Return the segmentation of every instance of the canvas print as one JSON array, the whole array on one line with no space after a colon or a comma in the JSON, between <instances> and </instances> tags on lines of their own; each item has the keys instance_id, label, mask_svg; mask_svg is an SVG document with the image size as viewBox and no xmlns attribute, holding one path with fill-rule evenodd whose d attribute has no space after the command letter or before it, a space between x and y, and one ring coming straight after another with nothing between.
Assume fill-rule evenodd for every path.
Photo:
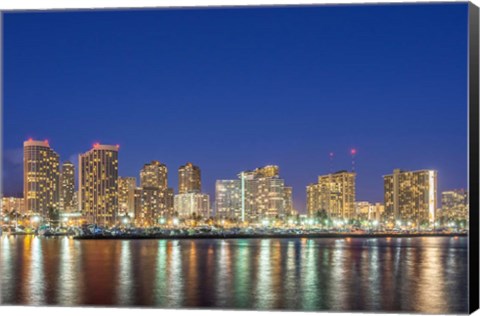
<instances>
[{"instance_id":1,"label":"canvas print","mask_svg":"<svg viewBox=\"0 0 480 316\"><path fill-rule=\"evenodd\" d=\"M469 312L469 272L470 196L479 192L469 192L469 47L470 3L461 3L170 8L99 10L16 11L2 12L3 102L2 191L1 204L0 277L2 305L237 309L258 310L459 314Z\"/></svg>"}]
</instances>

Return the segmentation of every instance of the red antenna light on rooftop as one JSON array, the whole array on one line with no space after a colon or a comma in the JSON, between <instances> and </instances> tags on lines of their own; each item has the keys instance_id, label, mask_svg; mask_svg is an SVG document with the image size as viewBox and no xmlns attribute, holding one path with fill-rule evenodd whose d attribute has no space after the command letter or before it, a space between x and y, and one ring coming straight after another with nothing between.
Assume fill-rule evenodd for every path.
<instances>
[{"instance_id":1,"label":"red antenna light on rooftop","mask_svg":"<svg viewBox=\"0 0 480 316\"><path fill-rule=\"evenodd\" d=\"M350 153L352 157L352 172L355 172L355 155L357 154L357 150L354 148L353 147L350 151Z\"/></svg>"},{"instance_id":2,"label":"red antenna light on rooftop","mask_svg":"<svg viewBox=\"0 0 480 316\"><path fill-rule=\"evenodd\" d=\"M93 147L96 148L97 148L101 145L97 142L95 143L94 143Z\"/></svg>"},{"instance_id":3,"label":"red antenna light on rooftop","mask_svg":"<svg viewBox=\"0 0 480 316\"><path fill-rule=\"evenodd\" d=\"M32 139L31 137L27 140L31 142L32 140L33 142L33 137Z\"/></svg>"}]
</instances>

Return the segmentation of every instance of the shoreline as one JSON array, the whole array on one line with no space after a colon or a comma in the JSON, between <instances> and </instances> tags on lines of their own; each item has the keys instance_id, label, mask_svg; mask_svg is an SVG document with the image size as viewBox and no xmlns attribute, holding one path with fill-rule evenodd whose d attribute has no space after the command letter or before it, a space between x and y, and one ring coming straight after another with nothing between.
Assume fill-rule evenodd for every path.
<instances>
[{"instance_id":1,"label":"shoreline","mask_svg":"<svg viewBox=\"0 0 480 316\"><path fill-rule=\"evenodd\" d=\"M393 234L389 233L369 234L341 233L317 233L315 234L252 234L234 235L228 234L220 235L178 235L174 236L170 235L162 235L158 234L154 235L138 236L121 235L115 236L91 235L87 236L76 236L72 239L79 240L130 240L153 239L164 240L187 239L279 239L277 238L287 239L310 238L310 239L321 238L401 238L424 237L468 237L468 233L429 233L407 234Z\"/></svg>"}]
</instances>

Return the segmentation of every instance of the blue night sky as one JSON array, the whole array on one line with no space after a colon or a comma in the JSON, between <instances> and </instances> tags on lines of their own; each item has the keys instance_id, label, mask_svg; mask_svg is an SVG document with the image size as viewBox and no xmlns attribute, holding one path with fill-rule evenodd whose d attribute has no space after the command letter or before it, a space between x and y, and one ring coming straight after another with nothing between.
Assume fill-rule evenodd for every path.
<instances>
[{"instance_id":1,"label":"blue night sky","mask_svg":"<svg viewBox=\"0 0 480 316\"><path fill-rule=\"evenodd\" d=\"M22 195L22 148L25 138L48 139L63 161L70 160L77 164L77 155L90 149L93 143L120 144L119 162L120 176L137 176L144 163L155 160L166 163L169 169L169 184L177 190L177 168L189 161L201 167L204 191L214 196L214 180L235 178L238 172L269 164L279 164L281 176L293 187L295 207L302 213L305 209L305 186L331 170L328 153L334 152L333 170L351 169L350 148L356 148L357 200L383 201L383 175L391 173L394 168L411 169L433 168L439 171L439 191L467 187L467 3L450 4L289 7L266 8L9 13L4 15L4 35L3 182L5 195Z\"/></svg>"}]
</instances>

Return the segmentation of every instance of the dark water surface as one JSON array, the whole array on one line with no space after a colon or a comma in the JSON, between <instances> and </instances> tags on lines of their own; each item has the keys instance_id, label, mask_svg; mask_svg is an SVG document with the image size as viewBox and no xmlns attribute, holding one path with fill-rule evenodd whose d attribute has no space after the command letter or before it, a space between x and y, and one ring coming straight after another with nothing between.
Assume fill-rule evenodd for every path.
<instances>
[{"instance_id":1,"label":"dark water surface","mask_svg":"<svg viewBox=\"0 0 480 316\"><path fill-rule=\"evenodd\" d=\"M212 307L246 309L331 310L342 311L361 310L380 311L401 311L431 313L467 313L467 237L366 238L279 239L181 240L74 240L69 238L17 237L3 235L0 240L0 268L2 305L109 305L175 307Z\"/></svg>"}]
</instances>

